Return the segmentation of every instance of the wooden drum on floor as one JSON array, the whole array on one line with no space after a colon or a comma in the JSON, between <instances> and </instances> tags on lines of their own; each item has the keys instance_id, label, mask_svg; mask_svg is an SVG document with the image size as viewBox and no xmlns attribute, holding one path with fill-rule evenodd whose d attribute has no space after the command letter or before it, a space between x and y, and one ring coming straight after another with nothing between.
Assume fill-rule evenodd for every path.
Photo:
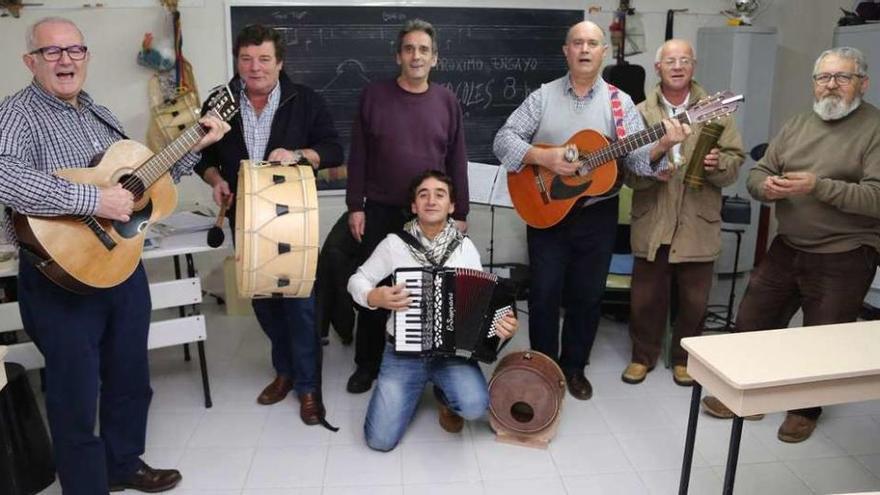
<instances>
[{"instance_id":1,"label":"wooden drum on floor","mask_svg":"<svg viewBox=\"0 0 880 495\"><path fill-rule=\"evenodd\" d=\"M498 364L489 383L490 404L489 409L490 426L496 431L498 441L542 448L547 448L549 441L555 436L566 386L564 375L559 367L552 359L537 351L524 351L506 355Z\"/></svg>"},{"instance_id":2,"label":"wooden drum on floor","mask_svg":"<svg viewBox=\"0 0 880 495\"><path fill-rule=\"evenodd\" d=\"M314 174L311 166L287 164L275 162L258 162L242 161L238 177L235 219L235 259L239 293L241 297L307 297L311 294L315 279L319 242L318 208L317 193Z\"/></svg>"}]
</instances>

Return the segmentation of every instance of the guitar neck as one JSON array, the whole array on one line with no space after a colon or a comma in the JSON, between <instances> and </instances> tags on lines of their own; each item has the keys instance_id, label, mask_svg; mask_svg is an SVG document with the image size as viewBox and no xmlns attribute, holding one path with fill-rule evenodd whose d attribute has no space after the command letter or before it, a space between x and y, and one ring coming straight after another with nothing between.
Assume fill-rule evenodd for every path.
<instances>
[{"instance_id":1,"label":"guitar neck","mask_svg":"<svg viewBox=\"0 0 880 495\"><path fill-rule=\"evenodd\" d=\"M143 184L145 189L149 187L164 174L170 170L176 162L180 160L186 153L192 149L207 132L201 124L197 123L185 131L169 145L140 166L133 173Z\"/></svg>"},{"instance_id":2,"label":"guitar neck","mask_svg":"<svg viewBox=\"0 0 880 495\"><path fill-rule=\"evenodd\" d=\"M601 149L585 155L580 155L579 159L583 164L579 170L579 175L585 175L596 168L610 161L615 160L641 147L659 140L666 134L665 128L661 122L641 131L614 142ZM690 122L686 111L671 117L683 123L688 123Z\"/></svg>"}]
</instances>

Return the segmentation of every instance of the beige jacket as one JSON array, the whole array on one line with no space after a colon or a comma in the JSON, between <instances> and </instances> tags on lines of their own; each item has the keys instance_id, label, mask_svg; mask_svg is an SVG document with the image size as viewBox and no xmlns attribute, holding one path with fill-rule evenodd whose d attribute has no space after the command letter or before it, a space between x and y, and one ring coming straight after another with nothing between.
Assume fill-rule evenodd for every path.
<instances>
[{"instance_id":1,"label":"beige jacket","mask_svg":"<svg viewBox=\"0 0 880 495\"><path fill-rule=\"evenodd\" d=\"M654 262L657 249L663 245L670 245L669 263L714 261L719 255L721 247L720 231L721 227L721 188L736 182L739 169L745 158L742 141L733 118L728 116L716 121L726 127L717 143L721 153L718 170L706 174L704 186L699 190L688 189L682 181L703 124L692 125L692 134L682 143L681 150L684 163L674 174L668 182L627 174L625 181L634 190L632 207L631 246L634 255ZM646 100L637 106L648 125L656 124L668 116L660 95L659 84L648 95ZM706 91L696 83L692 81L689 104L707 95Z\"/></svg>"}]
</instances>

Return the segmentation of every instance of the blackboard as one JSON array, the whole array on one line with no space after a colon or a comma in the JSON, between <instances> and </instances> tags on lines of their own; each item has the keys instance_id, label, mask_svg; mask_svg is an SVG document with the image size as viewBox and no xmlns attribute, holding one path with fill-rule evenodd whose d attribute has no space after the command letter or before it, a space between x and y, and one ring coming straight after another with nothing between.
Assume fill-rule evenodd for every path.
<instances>
[{"instance_id":1,"label":"blackboard","mask_svg":"<svg viewBox=\"0 0 880 495\"><path fill-rule=\"evenodd\" d=\"M468 156L472 162L498 163L492 151L494 135L509 115L531 91L565 73L566 63L561 49L568 27L584 19L584 11L574 10L407 7L395 6L369 7L342 6L322 7L302 5L280 6L229 6L230 41L245 25L258 23L274 27L280 31L286 44L284 70L294 81L307 85L322 94L327 101L347 153L353 119L357 112L360 92L368 82L396 77L400 73L395 58L395 46L399 29L409 19L420 18L432 23L436 30L439 57L437 66L431 71L430 80L448 87L457 95L464 113Z\"/></svg>"}]
</instances>

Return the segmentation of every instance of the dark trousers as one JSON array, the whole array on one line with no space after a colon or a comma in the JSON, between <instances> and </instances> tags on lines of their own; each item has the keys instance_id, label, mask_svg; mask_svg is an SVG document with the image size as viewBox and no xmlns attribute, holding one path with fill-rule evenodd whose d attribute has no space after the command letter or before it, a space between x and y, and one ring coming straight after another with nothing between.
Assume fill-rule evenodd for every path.
<instances>
[{"instance_id":1,"label":"dark trousers","mask_svg":"<svg viewBox=\"0 0 880 495\"><path fill-rule=\"evenodd\" d=\"M790 247L777 235L761 263L752 273L736 319L737 331L752 331L785 328L799 308L803 308L803 326L810 326L851 322L857 319L864 299L876 272L879 256L873 248L864 246L848 252L825 254L809 253ZM821 407L797 410L790 412L813 418L819 417Z\"/></svg>"},{"instance_id":2,"label":"dark trousers","mask_svg":"<svg viewBox=\"0 0 880 495\"><path fill-rule=\"evenodd\" d=\"M320 339L315 321L315 298L314 293L307 298L275 298L255 299L251 302L258 321L271 343L271 354L273 367L278 375L293 379L295 391L299 394L314 392L318 389Z\"/></svg>"},{"instance_id":3,"label":"dark trousers","mask_svg":"<svg viewBox=\"0 0 880 495\"><path fill-rule=\"evenodd\" d=\"M631 287L630 335L632 342L632 361L652 368L659 357L669 311L672 278L678 286L677 308L673 332L671 357L673 365L686 365L687 354L681 347L680 342L682 338L699 335L705 313L713 278L713 262L696 262L668 263L670 245L663 245L657 250L654 262L649 262L646 258L635 257Z\"/></svg>"},{"instance_id":4,"label":"dark trousers","mask_svg":"<svg viewBox=\"0 0 880 495\"><path fill-rule=\"evenodd\" d=\"M377 375L381 364L385 341L385 326L390 312L382 309L370 310L359 306L355 347L355 361L358 367ZM365 225L362 243L363 262L370 256L380 242L390 233L401 230L403 225L411 215L406 209L367 201L365 208ZM378 285L390 285L390 279L386 279Z\"/></svg>"},{"instance_id":5,"label":"dark trousers","mask_svg":"<svg viewBox=\"0 0 880 495\"><path fill-rule=\"evenodd\" d=\"M262 330L270 340L272 363L277 375L289 378L294 381L294 389L299 394L318 391L320 378L320 361L321 344L315 317L315 297L314 290L308 298L256 298L252 300L252 307ZM229 218L231 230L235 231L234 211Z\"/></svg>"},{"instance_id":6,"label":"dark trousers","mask_svg":"<svg viewBox=\"0 0 880 495\"><path fill-rule=\"evenodd\" d=\"M151 306L148 284L143 267L139 265L131 277L120 285L86 295L78 295L60 288L43 276L29 261L21 260L19 275L19 304L24 328L45 358L46 406L57 469L64 494L89 495L108 493L108 482L125 481L142 465L139 457L144 451L148 408L152 395L150 387L147 348ZM94 432L98 404L100 412L100 434L96 437Z\"/></svg>"},{"instance_id":7,"label":"dark trousers","mask_svg":"<svg viewBox=\"0 0 880 495\"><path fill-rule=\"evenodd\" d=\"M531 347L558 361L561 368L568 373L582 371L587 363L596 334L600 316L600 308L616 234L619 200L615 197L571 212L559 225L545 229L527 228L527 237L530 267L529 312L529 334ZM559 341L559 324L560 306L565 311L560 350Z\"/></svg>"}]
</instances>

